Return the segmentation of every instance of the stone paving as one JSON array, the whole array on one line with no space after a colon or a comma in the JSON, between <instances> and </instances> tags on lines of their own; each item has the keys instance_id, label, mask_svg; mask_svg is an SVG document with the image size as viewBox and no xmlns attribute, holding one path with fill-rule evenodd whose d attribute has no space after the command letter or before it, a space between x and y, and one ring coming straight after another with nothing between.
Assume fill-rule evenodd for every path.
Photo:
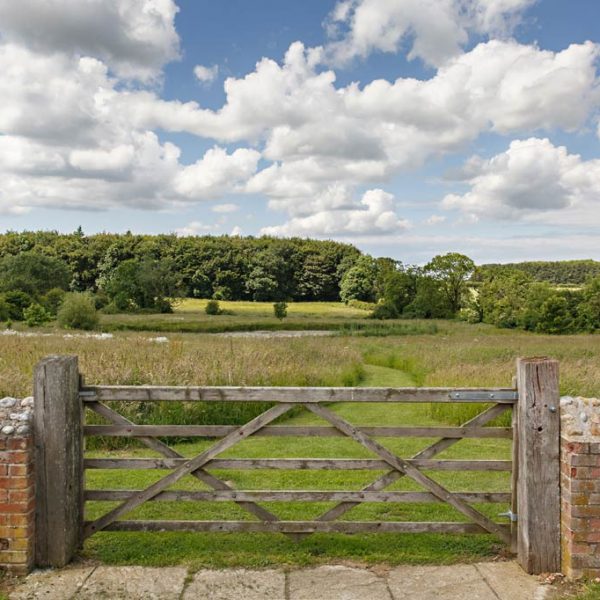
<instances>
[{"instance_id":1,"label":"stone paving","mask_svg":"<svg viewBox=\"0 0 600 600\"><path fill-rule=\"evenodd\" d=\"M284 571L279 569L252 570L244 569L210 570L206 569L191 573L184 567L166 567L162 568L79 565L56 571L38 571L25 578L9 595L10 600L77 600L82 599L107 600L359 600L550 600L552 587L539 584L538 578L528 576L513 562L495 562L468 565L379 567L370 569L337 565Z\"/></svg>"}]
</instances>

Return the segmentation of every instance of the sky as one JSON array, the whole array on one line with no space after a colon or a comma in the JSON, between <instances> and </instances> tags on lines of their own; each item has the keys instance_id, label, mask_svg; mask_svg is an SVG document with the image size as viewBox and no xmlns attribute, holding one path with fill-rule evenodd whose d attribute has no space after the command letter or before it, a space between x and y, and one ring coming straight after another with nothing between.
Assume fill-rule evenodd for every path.
<instances>
[{"instance_id":1,"label":"sky","mask_svg":"<svg viewBox=\"0 0 600 600\"><path fill-rule=\"evenodd\" d=\"M371 254L421 264L434 255L452 251L464 252L480 263L600 257L600 29L600 2L589 0L140 0L0 0L0 230L45 230L103 232L300 236L349 242Z\"/></svg>"}]
</instances>

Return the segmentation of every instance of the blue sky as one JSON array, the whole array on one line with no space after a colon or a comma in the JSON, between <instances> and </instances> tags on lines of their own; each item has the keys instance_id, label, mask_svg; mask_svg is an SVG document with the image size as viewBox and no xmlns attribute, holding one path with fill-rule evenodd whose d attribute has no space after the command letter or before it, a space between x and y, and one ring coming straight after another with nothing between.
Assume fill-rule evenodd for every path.
<instances>
[{"instance_id":1,"label":"blue sky","mask_svg":"<svg viewBox=\"0 0 600 600\"><path fill-rule=\"evenodd\" d=\"M600 4L587 0L308 0L297 2L274 0L140 0L25 0L0 5L0 222L2 230L47 229L157 233L304 236L347 241L370 253L420 263L441 252L462 251L479 262L600 257L600 183L599 129L600 83L598 75Z\"/></svg>"}]
</instances>

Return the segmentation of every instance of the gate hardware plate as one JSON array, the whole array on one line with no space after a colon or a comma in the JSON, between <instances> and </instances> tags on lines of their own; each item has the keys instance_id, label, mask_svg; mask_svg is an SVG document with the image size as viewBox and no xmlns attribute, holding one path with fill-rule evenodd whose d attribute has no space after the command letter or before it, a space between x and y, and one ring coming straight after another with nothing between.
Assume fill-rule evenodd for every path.
<instances>
[{"instance_id":1,"label":"gate hardware plate","mask_svg":"<svg viewBox=\"0 0 600 600\"><path fill-rule=\"evenodd\" d=\"M510 390L508 391L503 390L501 391L488 392L482 391L468 391L452 392L448 394L448 397L453 400L467 399L478 400L486 401L487 400L491 401L506 400L518 400L518 392Z\"/></svg>"},{"instance_id":2,"label":"gate hardware plate","mask_svg":"<svg viewBox=\"0 0 600 600\"><path fill-rule=\"evenodd\" d=\"M517 522L518 520L518 515L510 510L509 511L501 513L500 512L498 516L506 517L510 519L511 522Z\"/></svg>"}]
</instances>

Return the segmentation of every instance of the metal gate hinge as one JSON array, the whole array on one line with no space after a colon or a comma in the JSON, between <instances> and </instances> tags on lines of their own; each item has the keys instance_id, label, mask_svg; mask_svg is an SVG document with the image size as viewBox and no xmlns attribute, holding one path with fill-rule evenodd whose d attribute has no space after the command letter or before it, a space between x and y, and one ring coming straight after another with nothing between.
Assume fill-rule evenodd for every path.
<instances>
[{"instance_id":1,"label":"metal gate hinge","mask_svg":"<svg viewBox=\"0 0 600 600\"><path fill-rule=\"evenodd\" d=\"M509 511L501 513L500 512L498 516L506 517L510 519L511 522L517 522L518 520L518 515L510 510Z\"/></svg>"}]
</instances>

